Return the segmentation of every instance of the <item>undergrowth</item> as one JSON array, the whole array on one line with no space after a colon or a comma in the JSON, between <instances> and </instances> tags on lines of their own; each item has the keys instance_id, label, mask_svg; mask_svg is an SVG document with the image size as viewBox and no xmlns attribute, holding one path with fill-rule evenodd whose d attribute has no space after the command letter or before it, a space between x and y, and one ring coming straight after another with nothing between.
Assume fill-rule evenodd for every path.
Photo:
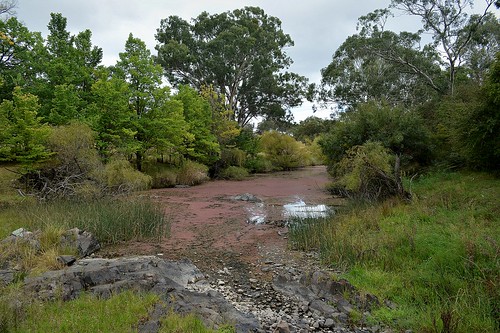
<instances>
[{"instance_id":1,"label":"undergrowth","mask_svg":"<svg viewBox=\"0 0 500 333\"><path fill-rule=\"evenodd\" d=\"M410 328L420 332L497 332L500 328L500 224L498 199L500 195L500 180L486 174L474 173L443 173L424 177L412 184L413 200L410 204L393 199L375 205L361 205L328 220L306 222L306 226L290 230L292 245L303 250L318 249L325 263L345 270L345 277L358 287L397 304L395 308L382 307L372 313L373 319L400 329Z\"/></svg>"}]
</instances>

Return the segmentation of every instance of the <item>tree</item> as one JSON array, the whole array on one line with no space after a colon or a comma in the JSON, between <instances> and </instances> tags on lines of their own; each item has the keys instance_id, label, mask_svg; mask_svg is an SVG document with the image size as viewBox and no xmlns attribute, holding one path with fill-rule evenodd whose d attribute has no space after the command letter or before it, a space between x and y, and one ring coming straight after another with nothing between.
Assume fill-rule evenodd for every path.
<instances>
[{"instance_id":1,"label":"tree","mask_svg":"<svg viewBox=\"0 0 500 333\"><path fill-rule=\"evenodd\" d=\"M213 123L212 112L210 105L196 90L188 86L180 86L178 92L173 99L180 101L183 108L183 114L188 126L188 131L193 138L187 144L187 148L184 156L206 165L212 165L219 157L220 147L216 137L212 131L214 127Z\"/></svg>"},{"instance_id":2,"label":"tree","mask_svg":"<svg viewBox=\"0 0 500 333\"><path fill-rule=\"evenodd\" d=\"M162 69L160 65L156 64L144 42L130 34L125 44L125 52L119 54L120 59L113 69L113 77L126 83L127 108L130 113L130 121L127 125L127 133L133 134L133 140L129 146L135 156L137 170L141 171L144 157L149 150L154 149L161 153L176 146L180 148L187 141L191 141L191 136L186 134L188 125L184 122L183 109L184 105L170 99L170 93L168 87L162 87Z\"/></svg>"},{"instance_id":3,"label":"tree","mask_svg":"<svg viewBox=\"0 0 500 333\"><path fill-rule=\"evenodd\" d=\"M12 15L14 14L14 10L17 6L17 1L15 0L4 0L0 1L0 15L5 15L3 14Z\"/></svg>"},{"instance_id":4,"label":"tree","mask_svg":"<svg viewBox=\"0 0 500 333\"><path fill-rule=\"evenodd\" d=\"M35 66L36 62L40 60L41 55L40 51L44 48L43 43L43 39L40 33L31 32L20 22L14 16L6 20L0 20L0 85L3 87L0 90L0 100L12 98L12 92L16 86L26 86L30 84L35 80L37 75Z\"/></svg>"},{"instance_id":5,"label":"tree","mask_svg":"<svg viewBox=\"0 0 500 333\"><path fill-rule=\"evenodd\" d=\"M4 100L0 105L0 161L19 162L27 164L43 161L49 158L51 154L46 148L44 144L49 133L49 128L45 125L41 124L41 120L37 115L38 106L37 97L23 92L18 86L14 91L13 100Z\"/></svg>"},{"instance_id":6,"label":"tree","mask_svg":"<svg viewBox=\"0 0 500 333\"><path fill-rule=\"evenodd\" d=\"M327 103L334 102L340 110L347 110L355 108L358 103L365 103L371 100L383 100L392 105L402 104L408 107L420 104L430 99L437 94L442 94L445 89L441 82L442 78L438 54L428 47L419 50L421 39L419 34L404 32L398 34L391 31L385 31L385 23L391 14L388 9L376 11L360 18L358 24L359 34L348 37L335 53L329 66L322 70L322 86L319 93L320 100Z\"/></svg>"},{"instance_id":7,"label":"tree","mask_svg":"<svg viewBox=\"0 0 500 333\"><path fill-rule=\"evenodd\" d=\"M239 125L243 127L252 119L258 116L282 119L288 115L290 108L301 104L306 84L306 79L296 74L284 71L291 65L291 59L284 53L284 48L294 45L291 38L281 30L281 23L278 18L266 15L262 9L255 7L245 7L245 8L213 15L204 12L190 23L176 16L163 19L156 35L158 56L157 61L163 66L170 81L176 85L189 84L199 90L204 86L213 86L217 93L225 96L226 110L232 110Z\"/></svg>"},{"instance_id":8,"label":"tree","mask_svg":"<svg viewBox=\"0 0 500 333\"><path fill-rule=\"evenodd\" d=\"M102 59L102 49L92 45L91 39L92 35L91 30L86 30L73 36L67 29L67 19L59 13L51 13L51 19L48 25L49 34L47 38L45 48L40 52L38 61L31 64L37 70L37 80L30 91L40 97L41 109L40 111L42 116L48 117L51 112L54 113L58 110L57 106L54 110L52 102L58 100L54 93L57 86L73 86L78 96L84 103L80 103L80 109L84 107L88 100L92 84L96 79L93 74L99 65ZM62 117L56 117L48 119L59 119ZM69 122L64 119L64 123Z\"/></svg>"},{"instance_id":9,"label":"tree","mask_svg":"<svg viewBox=\"0 0 500 333\"><path fill-rule=\"evenodd\" d=\"M453 96L457 70L460 65L465 51L469 43L471 43L475 31L480 27L487 16L489 10L495 1L493 0L486 0L486 6L484 12L478 15L473 16L468 21L467 7L472 7L474 0L469 0L392 0L391 6L400 10L410 15L420 17L422 21L424 31L431 33L433 38L433 45L437 50L442 50L441 54L447 65L448 75L448 89Z\"/></svg>"}]
</instances>

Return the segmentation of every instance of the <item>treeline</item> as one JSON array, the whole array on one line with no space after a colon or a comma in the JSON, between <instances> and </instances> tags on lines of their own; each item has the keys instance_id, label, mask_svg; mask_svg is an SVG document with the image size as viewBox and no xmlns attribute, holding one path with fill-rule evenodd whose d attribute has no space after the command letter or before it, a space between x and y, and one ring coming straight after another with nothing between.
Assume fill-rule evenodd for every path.
<instances>
[{"instance_id":1,"label":"treeline","mask_svg":"<svg viewBox=\"0 0 500 333\"><path fill-rule=\"evenodd\" d=\"M130 34L116 64L108 67L102 65L102 50L91 42L92 33L88 29L73 36L67 29L67 20L60 14L51 14L46 39L37 32L31 32L15 16L0 21L0 161L25 164L24 185L54 194L59 187L73 194L79 191L103 193L132 188L172 186L181 183L195 184L209 176L240 179L250 172L291 169L305 165L326 162L337 181L335 188L344 194L359 194L363 196L406 195L401 185L401 172L413 173L428 167L498 170L500 159L498 96L500 23L492 13L493 1L488 0L484 12L468 16L465 9L472 1L457 1L443 5L439 1L413 2L393 0L390 8L375 11L359 18L358 33L348 38L334 54L330 65L322 70L321 86L309 85L307 79L287 70L292 61L283 50L294 43L282 30L279 18L266 15L261 8L250 7L212 15L205 12L188 22L174 15L162 20L156 35L156 55L152 55L143 41ZM290 110L307 98L337 111L331 121L311 117L298 124L294 123ZM395 11L422 18L422 29L416 32L391 32L384 28ZM423 33L433 36L430 44L422 45ZM256 119L261 121L256 131L250 124Z\"/></svg>"}]
</instances>

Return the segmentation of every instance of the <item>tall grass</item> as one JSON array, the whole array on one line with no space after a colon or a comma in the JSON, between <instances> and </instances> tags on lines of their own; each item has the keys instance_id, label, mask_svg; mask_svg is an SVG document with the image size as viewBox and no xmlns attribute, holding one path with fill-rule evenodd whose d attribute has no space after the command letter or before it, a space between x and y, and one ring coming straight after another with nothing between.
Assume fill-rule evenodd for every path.
<instances>
[{"instance_id":1,"label":"tall grass","mask_svg":"<svg viewBox=\"0 0 500 333\"><path fill-rule=\"evenodd\" d=\"M43 230L55 226L65 229L76 227L80 229L92 232L102 244L112 244L129 240L160 239L168 234L169 228L169 222L165 217L161 209L153 203L147 200L135 199L120 200L104 199L99 201L83 202L62 201L28 206L22 214L27 223L29 228Z\"/></svg>"},{"instance_id":2,"label":"tall grass","mask_svg":"<svg viewBox=\"0 0 500 333\"><path fill-rule=\"evenodd\" d=\"M497 332L500 326L500 207L497 202L500 197L500 180L485 174L472 173L468 174L453 173L432 175L421 179L412 186L415 199L409 205L393 199L373 206L365 206L320 223L309 223L308 227L291 231L291 240L297 247L319 249L326 264L344 268L346 278L359 287L398 304L395 309L382 308L373 313L374 319L399 328L410 328L422 332Z\"/></svg>"}]
</instances>

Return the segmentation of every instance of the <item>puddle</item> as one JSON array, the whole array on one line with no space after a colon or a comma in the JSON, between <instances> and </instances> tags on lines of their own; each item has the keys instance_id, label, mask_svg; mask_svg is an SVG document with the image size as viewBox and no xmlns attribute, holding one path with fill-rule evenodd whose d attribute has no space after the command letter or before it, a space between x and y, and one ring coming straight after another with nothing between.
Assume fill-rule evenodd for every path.
<instances>
[{"instance_id":1,"label":"puddle","mask_svg":"<svg viewBox=\"0 0 500 333\"><path fill-rule=\"evenodd\" d=\"M321 218L325 218L329 216L333 213L333 209L328 206L323 204L317 205L309 205L305 203L302 199L298 199L296 202L284 205L283 208L283 215L286 220L295 219Z\"/></svg>"},{"instance_id":2,"label":"puddle","mask_svg":"<svg viewBox=\"0 0 500 333\"><path fill-rule=\"evenodd\" d=\"M253 224L257 224L255 225L266 223L267 213L263 203L257 203L254 205L246 209L248 217L247 222Z\"/></svg>"},{"instance_id":3,"label":"puddle","mask_svg":"<svg viewBox=\"0 0 500 333\"><path fill-rule=\"evenodd\" d=\"M318 205L310 205L305 203L302 199L299 198L292 203L283 205L281 209L281 216L287 223L295 219L301 220L305 219L326 218L334 213L334 209L327 205L322 204ZM269 213L266 209L272 209L276 206L268 207L263 203L257 203L247 208L247 222L253 224L263 224L267 222ZM271 214L272 217L277 214Z\"/></svg>"}]
</instances>

